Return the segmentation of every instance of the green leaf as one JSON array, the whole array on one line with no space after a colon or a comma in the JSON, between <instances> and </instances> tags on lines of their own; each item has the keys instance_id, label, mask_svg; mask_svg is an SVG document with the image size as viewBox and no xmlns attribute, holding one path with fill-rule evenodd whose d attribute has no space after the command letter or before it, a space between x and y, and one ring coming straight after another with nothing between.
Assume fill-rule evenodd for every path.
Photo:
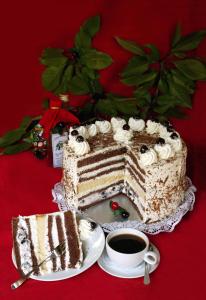
<instances>
[{"instance_id":1,"label":"green leaf","mask_svg":"<svg viewBox=\"0 0 206 300\"><path fill-rule=\"evenodd\" d=\"M189 58L187 59L181 60L174 62L174 63L178 70L182 72L184 75L190 79L195 80L206 80L206 66L199 60L193 58Z\"/></svg>"},{"instance_id":2,"label":"green leaf","mask_svg":"<svg viewBox=\"0 0 206 300\"><path fill-rule=\"evenodd\" d=\"M134 102L128 101L115 101L115 106L118 112L122 113L126 115L133 115L138 113L137 106L138 105Z\"/></svg>"},{"instance_id":3,"label":"green leaf","mask_svg":"<svg viewBox=\"0 0 206 300\"><path fill-rule=\"evenodd\" d=\"M81 95L88 94L90 92L89 88L87 84L83 78L79 76L74 76L71 80L69 85L69 89L70 91L71 92L76 95Z\"/></svg>"},{"instance_id":4,"label":"green leaf","mask_svg":"<svg viewBox=\"0 0 206 300\"><path fill-rule=\"evenodd\" d=\"M20 129L24 130L28 129L27 128L30 124L32 120L32 117L28 116L25 116L22 121L20 125Z\"/></svg>"},{"instance_id":5,"label":"green leaf","mask_svg":"<svg viewBox=\"0 0 206 300\"><path fill-rule=\"evenodd\" d=\"M171 69L170 72L173 78L179 78L177 79L183 83L181 84L185 84L183 85L188 86L194 89L195 87L195 81L185 76L182 72L177 69Z\"/></svg>"},{"instance_id":6,"label":"green leaf","mask_svg":"<svg viewBox=\"0 0 206 300\"><path fill-rule=\"evenodd\" d=\"M159 81L158 86L159 90L163 93L168 93L169 91L169 89L166 77L164 76L162 76Z\"/></svg>"},{"instance_id":7,"label":"green leaf","mask_svg":"<svg viewBox=\"0 0 206 300\"><path fill-rule=\"evenodd\" d=\"M134 93L134 94L137 99L141 98L141 99L143 98L147 100L149 103L150 98L151 98L150 94L147 89L143 88L139 88L135 90Z\"/></svg>"},{"instance_id":8,"label":"green leaf","mask_svg":"<svg viewBox=\"0 0 206 300\"><path fill-rule=\"evenodd\" d=\"M112 60L110 56L102 52L98 51L94 49L93 49L86 51L86 52L81 58L81 62L87 66L88 68L93 69L100 70L105 68L109 66L112 62Z\"/></svg>"},{"instance_id":9,"label":"green leaf","mask_svg":"<svg viewBox=\"0 0 206 300\"><path fill-rule=\"evenodd\" d=\"M160 54L158 49L155 45L151 44L147 44L144 46L148 48L152 51L151 52L148 56L150 60L150 63L158 61L160 58Z\"/></svg>"},{"instance_id":10,"label":"green leaf","mask_svg":"<svg viewBox=\"0 0 206 300\"><path fill-rule=\"evenodd\" d=\"M148 66L149 66L148 62L146 58L142 56L134 56L129 60L128 64L122 73L122 77L128 77L134 75L143 73L148 70Z\"/></svg>"},{"instance_id":11,"label":"green leaf","mask_svg":"<svg viewBox=\"0 0 206 300\"><path fill-rule=\"evenodd\" d=\"M69 88L69 82L71 81L73 73L73 67L74 69L73 65L70 65L63 70L59 85L54 91L56 95L63 94L67 92L68 92Z\"/></svg>"},{"instance_id":12,"label":"green leaf","mask_svg":"<svg viewBox=\"0 0 206 300\"><path fill-rule=\"evenodd\" d=\"M129 85L133 85L137 86L142 84L146 84L145 83L153 81L156 77L157 76L157 72L152 70L149 71L149 72L142 75L136 76L131 76L127 78L122 79L121 81L126 84Z\"/></svg>"},{"instance_id":13,"label":"green leaf","mask_svg":"<svg viewBox=\"0 0 206 300\"><path fill-rule=\"evenodd\" d=\"M185 58L187 55L185 53L181 52L173 52L173 55L179 58Z\"/></svg>"},{"instance_id":14,"label":"green leaf","mask_svg":"<svg viewBox=\"0 0 206 300\"><path fill-rule=\"evenodd\" d=\"M172 95L160 95L157 99L157 101L158 105L162 105L162 106L166 105L170 106L174 106L176 102L176 97Z\"/></svg>"},{"instance_id":15,"label":"green leaf","mask_svg":"<svg viewBox=\"0 0 206 300\"><path fill-rule=\"evenodd\" d=\"M91 38L95 36L95 34L99 31L100 27L100 18L99 16L96 16L92 17L85 22L82 27L83 29Z\"/></svg>"},{"instance_id":16,"label":"green leaf","mask_svg":"<svg viewBox=\"0 0 206 300\"><path fill-rule=\"evenodd\" d=\"M8 146L20 140L25 133L25 129L19 128L17 129L15 129L8 132L2 137L0 139L0 148L3 148Z\"/></svg>"},{"instance_id":17,"label":"green leaf","mask_svg":"<svg viewBox=\"0 0 206 300\"><path fill-rule=\"evenodd\" d=\"M175 100L179 103L181 103L181 102L186 104L187 102L188 104L189 105L190 105L190 96L187 91L187 89L183 86L178 84L173 81L170 81L169 84L169 88L170 94L174 96L177 100ZM187 106L189 107L191 106L189 106Z\"/></svg>"},{"instance_id":18,"label":"green leaf","mask_svg":"<svg viewBox=\"0 0 206 300\"><path fill-rule=\"evenodd\" d=\"M169 103L165 103L165 104L160 106L160 105L155 107L154 111L160 114L165 114L168 110L169 109L172 107L175 107Z\"/></svg>"},{"instance_id":19,"label":"green leaf","mask_svg":"<svg viewBox=\"0 0 206 300\"><path fill-rule=\"evenodd\" d=\"M26 143L22 143L9 146L4 149L3 154L9 155L14 154L15 154L28 150L32 147L32 144L25 142Z\"/></svg>"},{"instance_id":20,"label":"green leaf","mask_svg":"<svg viewBox=\"0 0 206 300\"><path fill-rule=\"evenodd\" d=\"M92 80L94 81L90 81L90 85L92 94L99 93L97 94L102 94L103 92L103 88L98 80Z\"/></svg>"},{"instance_id":21,"label":"green leaf","mask_svg":"<svg viewBox=\"0 0 206 300\"><path fill-rule=\"evenodd\" d=\"M181 85L187 92L187 93L192 94L194 93L195 85L194 81L191 80L183 75L180 71L176 70L172 70L170 71L171 73L171 78L175 84Z\"/></svg>"},{"instance_id":22,"label":"green leaf","mask_svg":"<svg viewBox=\"0 0 206 300\"><path fill-rule=\"evenodd\" d=\"M103 114L110 116L117 116L118 113L114 104L111 100L107 99L103 99L99 101L98 102L96 106L97 111Z\"/></svg>"},{"instance_id":23,"label":"green leaf","mask_svg":"<svg viewBox=\"0 0 206 300\"><path fill-rule=\"evenodd\" d=\"M123 47L125 49L134 54L141 55L145 55L145 54L141 46L137 45L135 42L126 40L124 39L118 38L120 37L115 37L115 38L119 45Z\"/></svg>"},{"instance_id":24,"label":"green leaf","mask_svg":"<svg viewBox=\"0 0 206 300\"><path fill-rule=\"evenodd\" d=\"M47 66L54 66L58 67L60 65L65 65L68 60L68 58L63 55L64 50L63 49L55 48L46 48L43 52L41 57L40 59L41 63Z\"/></svg>"},{"instance_id":25,"label":"green leaf","mask_svg":"<svg viewBox=\"0 0 206 300\"><path fill-rule=\"evenodd\" d=\"M185 118L185 114L180 108L176 107L172 108L171 108L166 111L165 114L166 117L174 117L180 119Z\"/></svg>"},{"instance_id":26,"label":"green leaf","mask_svg":"<svg viewBox=\"0 0 206 300\"><path fill-rule=\"evenodd\" d=\"M81 27L79 32L76 34L75 39L75 46L77 49L86 48L90 48L91 46L91 39L90 35L86 32L85 32L83 28Z\"/></svg>"},{"instance_id":27,"label":"green leaf","mask_svg":"<svg viewBox=\"0 0 206 300\"><path fill-rule=\"evenodd\" d=\"M180 38L179 40L175 45L172 50L173 54L174 52L185 51L189 51L194 49L198 47L198 46L205 36L206 34L206 30L201 30L203 31L195 32L191 33L185 36Z\"/></svg>"},{"instance_id":28,"label":"green leaf","mask_svg":"<svg viewBox=\"0 0 206 300\"><path fill-rule=\"evenodd\" d=\"M172 38L172 47L174 47L177 43L178 42L180 41L181 37L181 28L180 24L177 24L174 34Z\"/></svg>"},{"instance_id":29,"label":"green leaf","mask_svg":"<svg viewBox=\"0 0 206 300\"><path fill-rule=\"evenodd\" d=\"M56 90L58 87L61 81L61 78L64 68L63 66L56 67L52 66L50 66L43 72L42 77L42 83L45 89L52 92Z\"/></svg>"},{"instance_id":30,"label":"green leaf","mask_svg":"<svg viewBox=\"0 0 206 300\"><path fill-rule=\"evenodd\" d=\"M93 79L93 80L97 78L98 76L97 72L94 70L87 67L83 67L81 71L82 75L87 77L88 78Z\"/></svg>"}]
</instances>

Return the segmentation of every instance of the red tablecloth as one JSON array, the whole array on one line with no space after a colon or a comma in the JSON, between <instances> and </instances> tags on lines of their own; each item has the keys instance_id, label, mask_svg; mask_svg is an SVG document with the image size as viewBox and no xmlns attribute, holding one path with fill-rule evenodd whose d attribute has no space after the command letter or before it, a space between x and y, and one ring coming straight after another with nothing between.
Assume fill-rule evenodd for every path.
<instances>
[{"instance_id":1,"label":"red tablecloth","mask_svg":"<svg viewBox=\"0 0 206 300\"><path fill-rule=\"evenodd\" d=\"M156 236L151 236L151 240L159 249L161 253L161 262L159 267L151 276L151 286L143 286L143 278L130 280L116 278L104 273L96 264L79 276L59 282L42 282L30 280L23 286L15 291L10 291L10 284L19 276L12 263L11 256L12 243L11 234L11 220L12 216L51 212L57 209L56 205L52 203L51 188L61 177L61 170L54 169L45 161L37 161L30 152L13 156L0 156L0 193L1 201L0 224L1 231L0 256L0 299L116 299L120 300L147 299L169 300L173 299L201 300L206 299L205 269L206 265L205 256L206 247L205 243L206 229L206 195L205 174L206 166L205 157L206 143L205 138L206 84L200 83L195 96L193 109L188 112L189 118L183 121L176 122L177 129L186 141L189 148L188 173L198 190L194 210L186 215L183 220L172 233L163 233ZM158 45L163 53L167 50L169 43L169 36L178 20L182 23L184 33L206 28L206 5L204 0L176 0L172 1L158 0L128 1L120 0L106 1L98 0L72 1L64 0L22 1L2 2L0 11L1 45L1 97L0 120L0 134L16 126L24 115L36 115L41 113L41 103L46 94L41 85L40 78L42 69L38 59L43 49L49 46L62 47L66 46L71 47L73 38L81 23L91 15L102 14L102 28L94 42L97 48L110 53L114 60L114 64L108 69L102 72L102 81L108 90L116 92L127 93L125 87L119 84L117 74L130 56L114 43L113 36L119 36L144 43L153 43ZM206 41L198 49L198 55L205 55Z\"/></svg>"}]
</instances>

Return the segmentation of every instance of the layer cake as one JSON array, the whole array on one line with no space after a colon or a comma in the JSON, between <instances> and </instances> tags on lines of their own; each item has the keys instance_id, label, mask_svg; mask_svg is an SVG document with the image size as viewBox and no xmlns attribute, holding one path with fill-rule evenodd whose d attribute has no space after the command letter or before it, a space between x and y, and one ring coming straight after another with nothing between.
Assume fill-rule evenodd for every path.
<instances>
[{"instance_id":1,"label":"layer cake","mask_svg":"<svg viewBox=\"0 0 206 300\"><path fill-rule=\"evenodd\" d=\"M34 275L40 275L65 270L72 268L80 268L83 259L82 246L79 235L79 230L75 212L68 211L66 212L60 212L48 214L36 215L25 217L20 216L12 219L13 241L13 248L17 266L21 274L24 275L31 271L34 267ZM55 257L49 260L40 267L36 266L42 261L49 256L52 250L65 240L66 250L64 254L58 257Z\"/></svg>"},{"instance_id":2,"label":"layer cake","mask_svg":"<svg viewBox=\"0 0 206 300\"><path fill-rule=\"evenodd\" d=\"M65 198L68 205L72 206L79 209L84 209L101 201L122 193L128 196L139 213L140 219L144 222L154 222L162 219L172 214L183 200L185 192L187 188L187 181L185 176L186 168L186 164L187 148L180 136L169 123L163 125L156 121L152 120L145 121L137 118L130 118L128 124L123 119L117 118L112 118L111 122L107 121L97 121L92 124L70 128L69 137L69 142L64 145L63 168L63 182Z\"/></svg>"}]
</instances>

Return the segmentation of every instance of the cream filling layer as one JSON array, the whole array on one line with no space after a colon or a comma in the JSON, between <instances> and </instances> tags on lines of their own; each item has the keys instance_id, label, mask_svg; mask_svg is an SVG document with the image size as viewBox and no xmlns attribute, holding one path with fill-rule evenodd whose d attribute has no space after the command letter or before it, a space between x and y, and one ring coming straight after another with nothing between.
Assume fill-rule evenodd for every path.
<instances>
[{"instance_id":1,"label":"cream filling layer","mask_svg":"<svg viewBox=\"0 0 206 300\"><path fill-rule=\"evenodd\" d=\"M96 176L102 172L112 170L110 169L124 166L124 162L119 162L121 163L116 163L115 165L115 163L112 165L106 166L104 167L91 172L92 173L87 172L89 173L83 174L81 176L81 178L85 178L85 179Z\"/></svg>"},{"instance_id":2,"label":"cream filling layer","mask_svg":"<svg viewBox=\"0 0 206 300\"><path fill-rule=\"evenodd\" d=\"M19 249L21 260L21 268L25 275L26 274L32 270L32 264L33 266L31 254L30 242L28 239L28 234L29 234L27 225L25 220L23 217L19 217L18 227L17 232L17 241ZM18 236L19 237L21 236L24 240L25 238L25 242L23 244Z\"/></svg>"},{"instance_id":3,"label":"cream filling layer","mask_svg":"<svg viewBox=\"0 0 206 300\"><path fill-rule=\"evenodd\" d=\"M79 183L78 188L78 197L81 197L88 193L90 191L94 191L94 192L100 189L106 188L106 187L119 181L124 179L124 170L118 170L120 171L115 171L108 174L103 175L98 178L89 180L85 182Z\"/></svg>"}]
</instances>

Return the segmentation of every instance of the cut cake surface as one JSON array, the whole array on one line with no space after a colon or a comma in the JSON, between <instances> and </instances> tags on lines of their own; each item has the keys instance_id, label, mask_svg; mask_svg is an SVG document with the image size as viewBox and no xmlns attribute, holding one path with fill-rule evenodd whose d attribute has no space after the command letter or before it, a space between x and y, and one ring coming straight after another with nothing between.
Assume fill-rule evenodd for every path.
<instances>
[{"instance_id":1,"label":"cut cake surface","mask_svg":"<svg viewBox=\"0 0 206 300\"><path fill-rule=\"evenodd\" d=\"M13 249L18 269L23 276L34 268L34 275L41 275L45 274L69 269L70 268L78 268L81 266L83 258L81 243L79 236L78 226L75 213L71 211L61 212L47 214L35 215L24 217L20 216L12 219L13 243ZM50 255L51 251L65 240L66 250L64 254L58 257L54 257L46 262L41 267L37 267L40 262Z\"/></svg>"}]
</instances>

